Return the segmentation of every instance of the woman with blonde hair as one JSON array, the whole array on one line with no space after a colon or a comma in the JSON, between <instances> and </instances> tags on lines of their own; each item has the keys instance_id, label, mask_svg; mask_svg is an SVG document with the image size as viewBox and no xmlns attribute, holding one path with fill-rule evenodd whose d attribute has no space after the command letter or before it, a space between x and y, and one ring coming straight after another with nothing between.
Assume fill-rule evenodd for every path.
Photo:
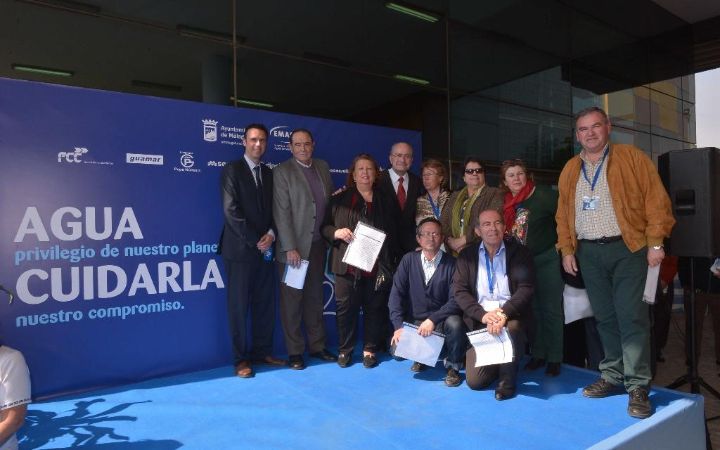
<instances>
[{"instance_id":1,"label":"woman with blonde hair","mask_svg":"<svg viewBox=\"0 0 720 450\"><path fill-rule=\"evenodd\" d=\"M422 165L421 173L423 185L427 192L417 198L416 218L416 224L418 224L424 219L432 217L439 221L441 217L441 213L445 204L450 196L450 192L446 189L446 170L444 165L437 159L427 159Z\"/></svg>"}]
</instances>

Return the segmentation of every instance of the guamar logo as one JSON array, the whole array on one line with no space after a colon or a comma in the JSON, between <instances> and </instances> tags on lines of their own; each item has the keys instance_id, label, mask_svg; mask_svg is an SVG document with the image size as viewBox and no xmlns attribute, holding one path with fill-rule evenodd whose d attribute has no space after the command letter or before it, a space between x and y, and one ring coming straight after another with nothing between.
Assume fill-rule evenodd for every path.
<instances>
[{"instance_id":1,"label":"guamar logo","mask_svg":"<svg viewBox=\"0 0 720 450\"><path fill-rule=\"evenodd\" d=\"M218 137L217 132L217 125L218 121L210 119L202 119L203 127L203 139L208 142L216 142Z\"/></svg>"},{"instance_id":2,"label":"guamar logo","mask_svg":"<svg viewBox=\"0 0 720 450\"><path fill-rule=\"evenodd\" d=\"M60 152L57 154L58 162L81 163L81 156L89 152L88 148L79 147L75 147L73 152Z\"/></svg>"},{"instance_id":3,"label":"guamar logo","mask_svg":"<svg viewBox=\"0 0 720 450\"><path fill-rule=\"evenodd\" d=\"M164 156L162 155L142 154L126 153L126 163L133 164L164 165Z\"/></svg>"},{"instance_id":4,"label":"guamar logo","mask_svg":"<svg viewBox=\"0 0 720 450\"><path fill-rule=\"evenodd\" d=\"M188 169L193 167L195 163L194 160L193 152L181 152L180 160L180 164L185 168Z\"/></svg>"}]
</instances>

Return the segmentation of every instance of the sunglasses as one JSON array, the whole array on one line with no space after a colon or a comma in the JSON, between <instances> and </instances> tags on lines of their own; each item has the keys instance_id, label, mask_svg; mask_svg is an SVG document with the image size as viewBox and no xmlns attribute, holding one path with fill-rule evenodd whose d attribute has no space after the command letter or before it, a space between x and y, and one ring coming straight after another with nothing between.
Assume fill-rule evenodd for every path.
<instances>
[{"instance_id":1,"label":"sunglasses","mask_svg":"<svg viewBox=\"0 0 720 450\"><path fill-rule=\"evenodd\" d=\"M470 169L466 169L464 170L465 174L479 174L484 172L484 169L482 168L474 168Z\"/></svg>"}]
</instances>

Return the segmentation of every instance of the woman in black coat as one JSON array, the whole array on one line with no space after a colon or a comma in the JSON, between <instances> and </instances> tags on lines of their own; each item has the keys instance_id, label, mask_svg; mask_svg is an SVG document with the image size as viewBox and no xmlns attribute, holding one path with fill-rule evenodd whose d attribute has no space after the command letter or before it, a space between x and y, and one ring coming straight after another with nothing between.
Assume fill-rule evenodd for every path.
<instances>
[{"instance_id":1,"label":"woman in black coat","mask_svg":"<svg viewBox=\"0 0 720 450\"><path fill-rule=\"evenodd\" d=\"M377 366L376 353L382 349L389 330L387 300L399 251L396 244L396 228L389 199L381 195L374 185L379 172L376 161L368 154L359 154L353 161L349 170L347 189L331 199L322 228L322 234L331 244L330 269L335 275L336 318L339 344L338 364L343 368L350 365L356 340L357 319L362 305L364 316L363 364L367 369ZM387 235L376 263L371 272L366 272L341 262L347 248L353 237L353 231L359 221L384 231Z\"/></svg>"}]
</instances>

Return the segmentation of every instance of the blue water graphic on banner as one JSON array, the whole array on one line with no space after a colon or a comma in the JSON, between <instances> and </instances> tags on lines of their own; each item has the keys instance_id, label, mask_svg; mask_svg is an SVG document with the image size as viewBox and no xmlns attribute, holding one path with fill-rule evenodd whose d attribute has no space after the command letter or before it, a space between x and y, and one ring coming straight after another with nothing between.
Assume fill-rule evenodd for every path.
<instances>
[{"instance_id":1,"label":"blue water graphic on banner","mask_svg":"<svg viewBox=\"0 0 720 450\"><path fill-rule=\"evenodd\" d=\"M298 126L312 130L316 143L315 156L329 162L336 186L343 185L351 158L362 152L373 154L384 167L391 143L406 140L416 148L414 170L419 166L421 137L417 132L293 115L51 85L0 78L0 142L5 168L0 184L0 283L17 294L12 302L0 302L0 332L3 342L23 352L30 368L35 398L229 364L233 360L227 328L224 267L215 251L222 224L219 178L223 165L242 156L244 125L253 122L262 122L271 130L265 161L272 166L289 158L289 132ZM326 303L328 334L336 341L331 282L328 283ZM275 343L280 352L283 345L277 322Z\"/></svg>"}]
</instances>

